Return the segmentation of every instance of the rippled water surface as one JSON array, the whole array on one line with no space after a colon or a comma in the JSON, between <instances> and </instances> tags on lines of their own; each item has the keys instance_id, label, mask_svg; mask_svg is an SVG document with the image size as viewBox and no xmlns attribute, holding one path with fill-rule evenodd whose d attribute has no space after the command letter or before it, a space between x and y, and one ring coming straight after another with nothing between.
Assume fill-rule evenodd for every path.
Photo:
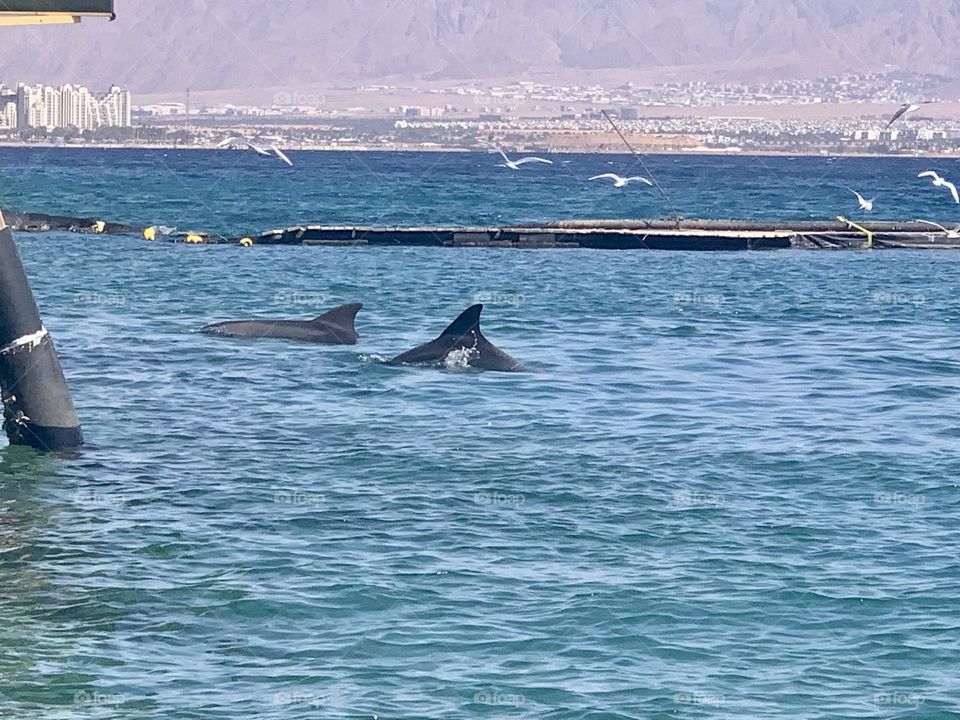
<instances>
[{"instance_id":1,"label":"rippled water surface","mask_svg":"<svg viewBox=\"0 0 960 720\"><path fill-rule=\"evenodd\" d=\"M833 219L838 213L853 218L960 221L960 210L945 190L916 175L931 168L960 183L960 160L921 158L648 156L644 166L631 157L619 155L553 155L554 166L532 165L517 173L498 166L499 155L478 153L290 152L295 168L243 151L34 149L0 147L0 206L126 222L141 226L157 224L188 230L238 234L300 224L378 224L382 225L505 224L573 218L661 217L671 215L670 207L654 189L638 184L614 191L608 181L589 181L590 176L612 172L627 175L654 173L680 214L689 218ZM873 213L863 216L851 188L876 201Z\"/></svg>"},{"instance_id":2,"label":"rippled water surface","mask_svg":"<svg viewBox=\"0 0 960 720\"><path fill-rule=\"evenodd\" d=\"M251 248L148 244L136 238L48 234L17 237L48 327L55 335L90 444L78 457L42 457L16 447L0 450L0 715L5 718L807 718L948 718L960 714L960 568L957 521L960 510L960 255L943 252L790 252L735 254L468 249ZM573 157L568 180L551 185L546 174L496 176L487 156L297 156L298 168L275 173L228 153L171 153L167 175L146 153L4 151L2 205L228 231L314 221L441 222L661 214L649 193L615 196L574 180L611 160ZM828 160L763 160L812 195L790 200L752 177L747 158L677 161L677 174L705 183L688 197L712 198L705 213L679 201L685 214L805 216L851 210L841 191L823 189ZM484 333L531 370L523 375L386 367L376 362L433 337L480 294L487 298ZM194 331L209 321L253 316L306 317L354 299L362 302L359 346L342 348L209 338ZM950 207L922 186L896 189L921 160L834 160L872 178L907 207L882 213L950 218ZM391 164L378 195L360 165ZM437 162L457 169L427 180Z\"/></svg>"}]
</instances>

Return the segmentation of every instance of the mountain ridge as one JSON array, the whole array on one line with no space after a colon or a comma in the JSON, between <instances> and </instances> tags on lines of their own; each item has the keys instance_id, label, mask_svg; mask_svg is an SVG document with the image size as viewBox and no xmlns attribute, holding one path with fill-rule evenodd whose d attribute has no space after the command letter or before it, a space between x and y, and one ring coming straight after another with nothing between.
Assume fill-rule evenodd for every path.
<instances>
[{"instance_id":1,"label":"mountain ridge","mask_svg":"<svg viewBox=\"0 0 960 720\"><path fill-rule=\"evenodd\" d=\"M102 89L117 82L139 93L310 86L395 80L461 82L535 78L582 79L606 73L716 82L818 77L856 71L899 71L952 75L960 71L960 52L950 34L960 25L960 0L874 0L869 6L831 0L677 0L668 6L651 0L312 0L291 0L275 5L249 0L207 0L180 5L164 0L117 0L118 19L112 23L88 19L80 27L4 28L5 51L0 54L0 81L72 82Z\"/></svg>"}]
</instances>

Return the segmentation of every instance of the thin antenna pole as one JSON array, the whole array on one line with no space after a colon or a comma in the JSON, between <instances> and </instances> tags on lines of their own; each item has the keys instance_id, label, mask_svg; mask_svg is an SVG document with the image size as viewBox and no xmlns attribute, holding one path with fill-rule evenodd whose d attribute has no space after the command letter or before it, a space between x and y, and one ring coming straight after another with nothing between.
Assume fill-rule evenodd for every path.
<instances>
[{"instance_id":1,"label":"thin antenna pole","mask_svg":"<svg viewBox=\"0 0 960 720\"><path fill-rule=\"evenodd\" d=\"M676 208L670 198L659 183L644 161L642 156L634 149L616 124L605 109L602 113L610 123L628 149L641 164L645 172L651 179L658 190L666 201L673 213L678 230L681 225L681 218Z\"/></svg>"}]
</instances>

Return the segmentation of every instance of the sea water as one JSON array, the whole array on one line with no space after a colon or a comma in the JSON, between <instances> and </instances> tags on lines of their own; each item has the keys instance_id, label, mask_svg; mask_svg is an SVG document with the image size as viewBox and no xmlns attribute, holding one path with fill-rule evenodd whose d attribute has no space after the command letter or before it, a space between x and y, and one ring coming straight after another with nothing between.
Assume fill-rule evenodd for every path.
<instances>
[{"instance_id":1,"label":"sea water","mask_svg":"<svg viewBox=\"0 0 960 720\"><path fill-rule=\"evenodd\" d=\"M959 714L960 560L960 453L960 255L944 252L791 251L740 254L476 249L185 246L118 237L48 233L16 237L47 326L56 340L90 446L74 457L45 457L17 447L0 451L0 718L765 718L947 718ZM513 173L487 155L293 154L293 170L238 152L4 150L0 206L229 233L304 223L502 223L561 218L659 216L667 212L654 192L636 185L619 192L584 179L603 170L636 172L629 157L558 156L554 166ZM912 159L660 158L647 160L685 216L808 218L858 214L846 184L877 198L875 217L957 219L947 198L914 177L931 162ZM460 311L484 300L484 334L529 369L517 374L387 367L377 362L435 337ZM195 331L208 322L259 316L306 319L350 300L363 302L357 347L327 347L206 337Z\"/></svg>"}]
</instances>

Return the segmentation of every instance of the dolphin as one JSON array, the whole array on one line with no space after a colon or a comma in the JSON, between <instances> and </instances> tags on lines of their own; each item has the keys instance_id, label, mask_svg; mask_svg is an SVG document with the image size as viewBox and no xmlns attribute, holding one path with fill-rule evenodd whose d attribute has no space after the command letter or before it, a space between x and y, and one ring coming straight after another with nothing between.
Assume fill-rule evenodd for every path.
<instances>
[{"instance_id":1,"label":"dolphin","mask_svg":"<svg viewBox=\"0 0 960 720\"><path fill-rule=\"evenodd\" d=\"M389 365L412 365L434 367L450 367L460 365L468 365L475 368L494 371L515 372L525 370L520 362L508 355L488 341L481 332L479 322L483 304L477 304L470 307L448 326L440 336L434 340L414 348L386 362Z\"/></svg>"},{"instance_id":2,"label":"dolphin","mask_svg":"<svg viewBox=\"0 0 960 720\"><path fill-rule=\"evenodd\" d=\"M332 345L356 345L358 335L354 326L356 315L362 307L358 302L339 306L311 320L288 320L256 319L216 323L202 328L200 332L215 335L246 338L276 338Z\"/></svg>"}]
</instances>

